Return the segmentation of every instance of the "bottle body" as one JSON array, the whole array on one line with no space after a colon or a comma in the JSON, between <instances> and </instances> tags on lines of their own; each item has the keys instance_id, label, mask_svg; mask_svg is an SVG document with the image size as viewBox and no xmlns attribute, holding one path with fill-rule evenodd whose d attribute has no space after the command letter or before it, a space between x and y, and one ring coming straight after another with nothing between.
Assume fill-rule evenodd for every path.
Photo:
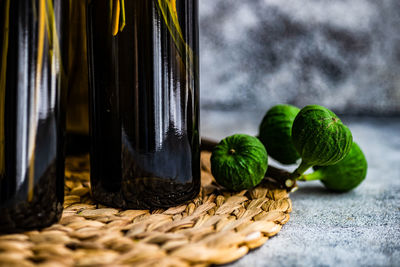
<instances>
[{"instance_id":1,"label":"bottle body","mask_svg":"<svg viewBox=\"0 0 400 267\"><path fill-rule=\"evenodd\" d=\"M66 115L67 145L67 154L78 154L89 153L89 125L88 102L88 79L86 27L86 0L69 0L69 10L68 14L69 20L67 34L64 41L67 43L67 52L68 54L66 63L68 76L68 90Z\"/></svg>"},{"instance_id":2,"label":"bottle body","mask_svg":"<svg viewBox=\"0 0 400 267\"><path fill-rule=\"evenodd\" d=\"M59 19L62 15L61 0L47 1L36 1L2 0L0 4L0 47L1 51L0 72L0 224L0 232L13 232L44 227L49 225L58 220L61 215L63 206L64 174L64 136L63 99L61 87L61 77L62 67L59 35L61 24Z\"/></svg>"},{"instance_id":3,"label":"bottle body","mask_svg":"<svg viewBox=\"0 0 400 267\"><path fill-rule=\"evenodd\" d=\"M158 0L117 1L97 0L90 3L88 9L88 38L90 90L91 172L92 193L96 200L107 205L125 208L156 208L173 206L195 197L200 190L200 160L198 124L199 116L198 41L198 0L182 0L172 1Z\"/></svg>"}]
</instances>

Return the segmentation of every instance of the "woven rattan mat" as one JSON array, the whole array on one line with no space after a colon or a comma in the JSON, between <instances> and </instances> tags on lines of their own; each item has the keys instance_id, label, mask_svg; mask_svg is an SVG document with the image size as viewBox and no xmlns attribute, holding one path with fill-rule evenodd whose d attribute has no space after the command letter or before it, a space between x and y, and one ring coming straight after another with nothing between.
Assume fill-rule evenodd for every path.
<instances>
[{"instance_id":1,"label":"woven rattan mat","mask_svg":"<svg viewBox=\"0 0 400 267\"><path fill-rule=\"evenodd\" d=\"M288 220L292 205L286 191L281 189L271 189L271 185L265 183L252 190L232 193L223 190L216 185L210 171L209 161L210 153L202 152L202 189L200 195L191 202L165 210L120 210L95 204L89 194L89 161L88 156L67 159L64 211L60 222L42 230L0 236L0 266L154 266L186 266L190 265L203 266L228 263L244 256L248 251L264 244L271 236L276 235Z\"/></svg>"}]
</instances>

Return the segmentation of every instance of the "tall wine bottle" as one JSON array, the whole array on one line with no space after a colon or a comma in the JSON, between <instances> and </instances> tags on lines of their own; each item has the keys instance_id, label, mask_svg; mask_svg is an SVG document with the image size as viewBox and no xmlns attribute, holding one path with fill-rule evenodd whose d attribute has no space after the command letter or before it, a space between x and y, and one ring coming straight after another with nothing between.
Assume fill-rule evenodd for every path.
<instances>
[{"instance_id":1,"label":"tall wine bottle","mask_svg":"<svg viewBox=\"0 0 400 267\"><path fill-rule=\"evenodd\" d=\"M0 233L13 232L44 227L58 220L61 215L63 206L64 174L64 155L63 142L64 138L63 95L61 88L61 80L62 66L60 42L59 37L62 13L62 0L38 0L34 1L18 0L0 0L0 106Z\"/></svg>"},{"instance_id":2,"label":"tall wine bottle","mask_svg":"<svg viewBox=\"0 0 400 267\"><path fill-rule=\"evenodd\" d=\"M198 40L198 0L112 0L91 0L88 7L88 46L89 58L91 155L91 182L93 195L96 200L107 205L124 208L156 208L173 206L193 198L198 194L200 188L199 113Z\"/></svg>"}]
</instances>

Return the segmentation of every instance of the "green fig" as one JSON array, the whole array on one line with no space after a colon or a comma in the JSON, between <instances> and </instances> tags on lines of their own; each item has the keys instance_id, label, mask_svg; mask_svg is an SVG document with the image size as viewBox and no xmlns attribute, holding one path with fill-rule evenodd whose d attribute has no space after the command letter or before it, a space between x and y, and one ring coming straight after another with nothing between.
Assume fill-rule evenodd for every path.
<instances>
[{"instance_id":1,"label":"green fig","mask_svg":"<svg viewBox=\"0 0 400 267\"><path fill-rule=\"evenodd\" d=\"M255 137L244 134L236 134L223 139L214 149L211 158L211 171L217 182L228 189L238 191L251 188L259 184L264 177L268 166L268 157L267 152L263 144Z\"/></svg>"},{"instance_id":2,"label":"green fig","mask_svg":"<svg viewBox=\"0 0 400 267\"><path fill-rule=\"evenodd\" d=\"M299 180L307 181L314 180L320 180L324 185L327 188L334 191L343 192L349 191L355 188L365 179L367 172L368 165L365 156L360 148L354 141L350 151L344 159L337 163L333 165L325 166L314 166L315 171L310 174L303 175Z\"/></svg>"},{"instance_id":3,"label":"green fig","mask_svg":"<svg viewBox=\"0 0 400 267\"><path fill-rule=\"evenodd\" d=\"M283 164L294 164L301 157L293 145L291 136L292 126L294 120L300 109L291 105L280 104L273 107L267 111L260 125L258 137L265 147L271 157Z\"/></svg>"},{"instance_id":4,"label":"green fig","mask_svg":"<svg viewBox=\"0 0 400 267\"><path fill-rule=\"evenodd\" d=\"M312 166L324 166L336 164L344 158L349 152L352 145L352 136L351 132L332 111L324 107L317 105L309 105L300 110L293 123L292 130L292 141L294 146L302 159L300 166L292 173L291 179L296 179ZM287 186L292 183L288 180Z\"/></svg>"}]
</instances>

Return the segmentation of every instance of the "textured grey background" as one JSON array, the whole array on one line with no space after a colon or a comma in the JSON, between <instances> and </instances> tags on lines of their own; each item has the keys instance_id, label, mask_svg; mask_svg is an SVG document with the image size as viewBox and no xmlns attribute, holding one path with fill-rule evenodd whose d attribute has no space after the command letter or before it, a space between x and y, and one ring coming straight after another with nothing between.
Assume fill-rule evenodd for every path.
<instances>
[{"instance_id":1,"label":"textured grey background","mask_svg":"<svg viewBox=\"0 0 400 267\"><path fill-rule=\"evenodd\" d=\"M354 114L400 114L400 0L394 0L284 0L200 0L201 103L204 110L265 110L276 103L291 103L301 107L311 103L317 103L328 107L339 113Z\"/></svg>"}]
</instances>

